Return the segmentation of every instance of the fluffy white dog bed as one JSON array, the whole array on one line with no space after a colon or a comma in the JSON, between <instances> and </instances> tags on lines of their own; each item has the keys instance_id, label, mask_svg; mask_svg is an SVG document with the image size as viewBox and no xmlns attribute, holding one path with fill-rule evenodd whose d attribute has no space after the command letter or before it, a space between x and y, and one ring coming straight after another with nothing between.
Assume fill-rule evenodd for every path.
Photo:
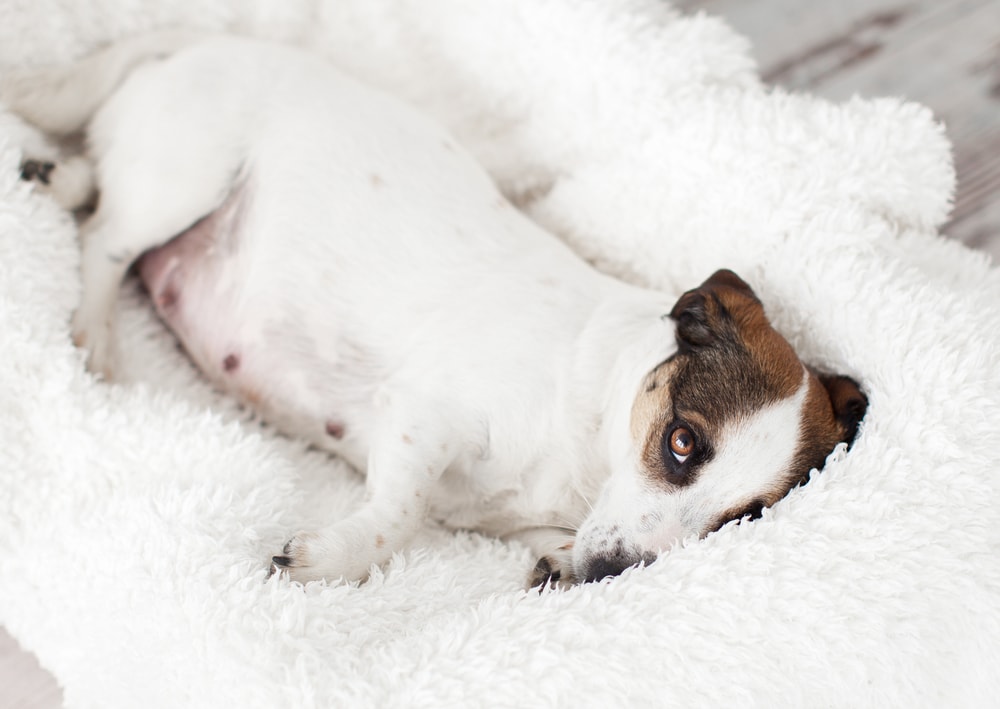
<instances>
[{"instance_id":1,"label":"fluffy white dog bed","mask_svg":"<svg viewBox=\"0 0 1000 709\"><path fill-rule=\"evenodd\" d=\"M935 235L947 214L954 179L946 140L926 109L892 100L830 103L762 88L743 40L711 17L681 17L657 0L503 0L203 1L167 2L27 0L6 3L0 23L0 67L68 61L115 37L169 25L223 28L309 43L349 70L412 100L447 123L530 213L596 263L623 277L680 291L726 265L750 280L776 323L809 362L859 377L871 397L869 414L853 451L832 456L824 471L752 524L734 525L612 581L540 595L519 590L533 559L525 548L433 528L364 585L297 585L265 577L266 562L292 531L343 515L360 499L362 479L343 465L263 427L199 379L133 286L122 307L126 383L112 387L91 379L68 338L68 320L80 291L73 221L18 178L21 134L8 116L0 127L0 621L57 676L69 707L560 706L972 706L995 702L1000 688L1000 493L1000 278L983 257Z\"/></svg>"}]
</instances>

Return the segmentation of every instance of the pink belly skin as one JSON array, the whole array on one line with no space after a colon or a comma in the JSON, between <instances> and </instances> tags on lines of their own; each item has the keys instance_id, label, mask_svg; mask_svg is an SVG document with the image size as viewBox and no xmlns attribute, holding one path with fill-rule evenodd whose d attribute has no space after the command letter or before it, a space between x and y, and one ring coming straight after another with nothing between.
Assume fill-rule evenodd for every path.
<instances>
[{"instance_id":1,"label":"pink belly skin","mask_svg":"<svg viewBox=\"0 0 1000 709\"><path fill-rule=\"evenodd\" d=\"M338 396L322 397L319 402L297 387L300 381L316 382L316 373L331 371L323 362L298 357L294 351L287 351L289 344L309 337L309 332L285 331L279 337L267 332L263 303L253 307L254 284L246 282L245 264L240 264L240 239L246 200L246 190L236 190L218 209L164 245L145 253L138 262L139 275L149 292L159 316L176 335L191 358L214 384L233 394L285 432L352 459L360 443L343 410L329 410L329 399L338 400ZM313 386L312 390L329 388Z\"/></svg>"},{"instance_id":2,"label":"pink belly skin","mask_svg":"<svg viewBox=\"0 0 1000 709\"><path fill-rule=\"evenodd\" d=\"M264 395L242 365L244 358L240 325L234 318L240 284L221 285L224 273L235 269L234 259L238 245L243 191L236 190L220 207L166 244L143 255L138 263L140 277L150 294L158 314L179 339L191 357L214 382L254 406L261 404Z\"/></svg>"},{"instance_id":3,"label":"pink belly skin","mask_svg":"<svg viewBox=\"0 0 1000 709\"><path fill-rule=\"evenodd\" d=\"M165 245L144 254L140 259L138 265L141 278L152 297L158 313L170 327L176 331L179 317L183 310L179 302L184 284L193 273L197 275L206 266L203 262L214 244L214 231L211 227L211 216L179 235Z\"/></svg>"},{"instance_id":4,"label":"pink belly skin","mask_svg":"<svg viewBox=\"0 0 1000 709\"><path fill-rule=\"evenodd\" d=\"M227 299L219 286L220 275L235 255L246 201L246 188L236 188L218 208L164 245L145 253L138 262L140 276L151 295L159 315L181 340L193 358L210 374L216 369L217 348L225 345L226 324L230 319L225 311ZM223 362L230 353L223 353Z\"/></svg>"}]
</instances>

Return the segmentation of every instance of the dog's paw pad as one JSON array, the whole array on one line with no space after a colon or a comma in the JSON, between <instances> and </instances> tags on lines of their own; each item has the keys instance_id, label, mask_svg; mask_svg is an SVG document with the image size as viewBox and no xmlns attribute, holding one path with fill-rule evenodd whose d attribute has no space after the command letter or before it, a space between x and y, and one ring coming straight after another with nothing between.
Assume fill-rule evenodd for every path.
<instances>
[{"instance_id":1,"label":"dog's paw pad","mask_svg":"<svg viewBox=\"0 0 1000 709\"><path fill-rule=\"evenodd\" d=\"M26 160L21 166L21 179L27 181L36 181L48 186L51 181L51 173L56 167L55 163L33 160Z\"/></svg>"}]
</instances>

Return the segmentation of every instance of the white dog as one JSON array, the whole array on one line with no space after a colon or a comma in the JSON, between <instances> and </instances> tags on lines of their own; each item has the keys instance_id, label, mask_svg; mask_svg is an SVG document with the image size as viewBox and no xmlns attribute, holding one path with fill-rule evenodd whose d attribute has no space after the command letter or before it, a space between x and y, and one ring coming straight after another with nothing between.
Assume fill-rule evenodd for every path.
<instances>
[{"instance_id":1,"label":"white dog","mask_svg":"<svg viewBox=\"0 0 1000 709\"><path fill-rule=\"evenodd\" d=\"M76 65L5 79L2 100L42 129L60 135L86 128L88 158L59 163L25 162L24 176L46 184L63 205L76 208L98 189L98 208L83 226L83 300L73 320L74 340L90 352L90 367L110 378L116 366L113 307L123 276L135 262L160 314L210 380L246 401L282 429L339 455L367 473L367 498L357 511L323 529L296 533L272 563L295 580L361 578L408 542L429 515L449 525L524 540L542 557L532 578L599 579L656 556L682 537L702 537L729 521L755 516L806 479L840 441L852 442L867 402L851 379L812 373L770 324L749 285L725 270L680 297L634 287L598 273L506 201L479 165L440 126L397 100L358 83L309 53L258 41L167 33L122 42Z\"/></svg>"}]
</instances>

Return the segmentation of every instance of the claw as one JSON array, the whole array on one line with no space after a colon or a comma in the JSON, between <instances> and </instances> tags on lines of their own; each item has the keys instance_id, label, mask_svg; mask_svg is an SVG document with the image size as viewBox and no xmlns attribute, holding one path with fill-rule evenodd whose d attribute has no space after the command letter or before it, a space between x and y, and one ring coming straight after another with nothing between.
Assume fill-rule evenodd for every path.
<instances>
[{"instance_id":1,"label":"claw","mask_svg":"<svg viewBox=\"0 0 1000 709\"><path fill-rule=\"evenodd\" d=\"M528 586L530 588L540 587L540 590L545 588L552 584L558 584L562 575L561 570L555 561L549 557L541 557L537 562L529 577Z\"/></svg>"},{"instance_id":2,"label":"claw","mask_svg":"<svg viewBox=\"0 0 1000 709\"><path fill-rule=\"evenodd\" d=\"M37 180L43 184L49 185L51 172L55 169L55 164L51 162L44 162L33 160L26 160L23 164L21 170L21 179L27 181Z\"/></svg>"}]
</instances>

